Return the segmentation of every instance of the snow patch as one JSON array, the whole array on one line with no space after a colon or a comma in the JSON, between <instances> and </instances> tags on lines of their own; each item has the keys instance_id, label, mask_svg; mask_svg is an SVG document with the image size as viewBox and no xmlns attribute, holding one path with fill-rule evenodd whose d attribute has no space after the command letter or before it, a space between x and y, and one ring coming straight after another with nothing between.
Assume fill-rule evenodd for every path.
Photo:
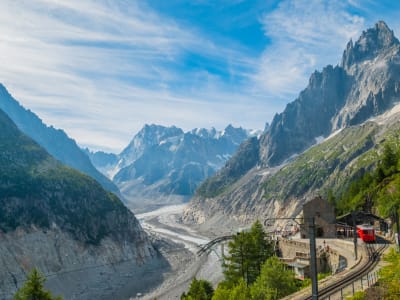
<instances>
[{"instance_id":1,"label":"snow patch","mask_svg":"<svg viewBox=\"0 0 400 300\"><path fill-rule=\"evenodd\" d=\"M317 145L321 143L325 140L325 137L323 136L319 136L315 138L315 142Z\"/></svg>"},{"instance_id":2,"label":"snow patch","mask_svg":"<svg viewBox=\"0 0 400 300\"><path fill-rule=\"evenodd\" d=\"M389 119L395 115L400 113L400 103L397 103L392 109L388 111L383 114L373 118L370 118L369 121L373 121L379 124L380 125L384 125Z\"/></svg>"},{"instance_id":3,"label":"snow patch","mask_svg":"<svg viewBox=\"0 0 400 300\"><path fill-rule=\"evenodd\" d=\"M325 140L328 140L332 138L338 134L344 129L342 128L339 129L330 134Z\"/></svg>"}]
</instances>

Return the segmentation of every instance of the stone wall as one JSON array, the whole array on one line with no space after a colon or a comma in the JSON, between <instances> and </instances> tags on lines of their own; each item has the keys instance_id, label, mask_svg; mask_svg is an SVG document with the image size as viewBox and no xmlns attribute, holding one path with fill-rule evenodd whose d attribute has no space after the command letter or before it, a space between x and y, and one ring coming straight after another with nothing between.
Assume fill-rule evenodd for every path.
<instances>
[{"instance_id":1,"label":"stone wall","mask_svg":"<svg viewBox=\"0 0 400 300\"><path fill-rule=\"evenodd\" d=\"M333 249L329 247L328 243L319 240L317 244L317 266L318 272L324 272L331 271L335 273L340 270L343 266L343 259L345 259L340 253ZM310 247L308 241L299 240L295 240L279 239L279 248L280 256L285 260L293 260L298 259L303 261L305 259L309 261L310 255Z\"/></svg>"}]
</instances>

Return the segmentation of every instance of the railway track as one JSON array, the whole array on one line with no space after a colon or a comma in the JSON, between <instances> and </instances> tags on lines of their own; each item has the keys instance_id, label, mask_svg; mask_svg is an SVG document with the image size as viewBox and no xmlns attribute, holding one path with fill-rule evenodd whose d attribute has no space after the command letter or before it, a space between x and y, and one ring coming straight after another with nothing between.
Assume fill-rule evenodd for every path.
<instances>
[{"instance_id":1,"label":"railway track","mask_svg":"<svg viewBox=\"0 0 400 300\"><path fill-rule=\"evenodd\" d=\"M384 243L386 244L366 244L366 254L368 258L367 262L357 268L341 280L337 282L332 283L319 289L318 294L318 299L323 299L328 298L338 292L342 289L348 286L361 277L365 275L372 270L373 270L378 263L382 254L389 245L390 244ZM312 295L302 298L305 300L312 300Z\"/></svg>"}]
</instances>

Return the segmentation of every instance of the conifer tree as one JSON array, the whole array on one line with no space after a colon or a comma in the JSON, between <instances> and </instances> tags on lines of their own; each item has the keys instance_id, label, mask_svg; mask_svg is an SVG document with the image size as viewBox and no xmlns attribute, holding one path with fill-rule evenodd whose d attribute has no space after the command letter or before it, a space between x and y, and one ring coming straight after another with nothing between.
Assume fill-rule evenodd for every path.
<instances>
[{"instance_id":1,"label":"conifer tree","mask_svg":"<svg viewBox=\"0 0 400 300\"><path fill-rule=\"evenodd\" d=\"M14 300L61 300L61 297L53 297L50 291L44 289L44 285L45 279L43 275L39 273L39 272L35 267L29 274L27 279L22 288L18 290L14 296Z\"/></svg>"},{"instance_id":2,"label":"conifer tree","mask_svg":"<svg viewBox=\"0 0 400 300\"><path fill-rule=\"evenodd\" d=\"M295 277L294 273L286 268L285 264L280 261L278 257L272 256L263 264L260 276L258 277L256 281L251 287L251 291L252 299L259 300L272 300L279 299L296 291L297 289Z\"/></svg>"},{"instance_id":3,"label":"conifer tree","mask_svg":"<svg viewBox=\"0 0 400 300\"><path fill-rule=\"evenodd\" d=\"M268 240L264 231L261 223L258 221L254 223L249 232L239 232L228 245L229 247L229 255L224 257L225 260L223 265L225 278L227 284L234 285L238 283L241 278L245 282L247 286L253 283L260 273L261 266L267 258L273 255L273 249L271 241Z\"/></svg>"},{"instance_id":4,"label":"conifer tree","mask_svg":"<svg viewBox=\"0 0 400 300\"><path fill-rule=\"evenodd\" d=\"M271 241L267 236L260 221L257 220L252 226L250 231L250 235L252 240L252 244L251 251L249 254L250 262L250 269L249 280L252 284L260 274L261 268L265 261L274 254L273 249L273 245Z\"/></svg>"},{"instance_id":5,"label":"conifer tree","mask_svg":"<svg viewBox=\"0 0 400 300\"><path fill-rule=\"evenodd\" d=\"M243 232L239 232L228 245L229 249L229 255L224 257L224 264L223 264L225 279L228 284L234 285L238 283L241 278L246 284L250 284L249 279L250 263L249 254L251 251L251 243L250 234Z\"/></svg>"},{"instance_id":6,"label":"conifer tree","mask_svg":"<svg viewBox=\"0 0 400 300\"><path fill-rule=\"evenodd\" d=\"M181 300L211 300L212 296L213 296L214 290L210 282L209 282L205 280L198 280L194 278L191 283L188 293L183 293L181 297Z\"/></svg>"}]
</instances>

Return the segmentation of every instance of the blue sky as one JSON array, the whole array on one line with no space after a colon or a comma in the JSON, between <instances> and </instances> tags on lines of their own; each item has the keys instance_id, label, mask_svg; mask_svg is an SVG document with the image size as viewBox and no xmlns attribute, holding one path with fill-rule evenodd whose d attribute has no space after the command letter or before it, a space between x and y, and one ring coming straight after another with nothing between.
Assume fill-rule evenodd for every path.
<instances>
[{"instance_id":1,"label":"blue sky","mask_svg":"<svg viewBox=\"0 0 400 300\"><path fill-rule=\"evenodd\" d=\"M0 5L0 80L23 105L38 114L46 124L63 129L81 145L93 149L120 152L140 128L146 123L178 126L186 130L199 127L223 129L229 123L247 128L262 129L275 113L282 111L287 103L294 100L300 91L306 87L310 74L328 64L337 65L349 38L357 39L362 31L372 26L379 20L384 20L400 37L400 5L395 1L349 0L338 1L298 0L271 1L251 0L196 0L188 1L168 0L113 1L107 0L1 0Z\"/></svg>"}]
</instances>

